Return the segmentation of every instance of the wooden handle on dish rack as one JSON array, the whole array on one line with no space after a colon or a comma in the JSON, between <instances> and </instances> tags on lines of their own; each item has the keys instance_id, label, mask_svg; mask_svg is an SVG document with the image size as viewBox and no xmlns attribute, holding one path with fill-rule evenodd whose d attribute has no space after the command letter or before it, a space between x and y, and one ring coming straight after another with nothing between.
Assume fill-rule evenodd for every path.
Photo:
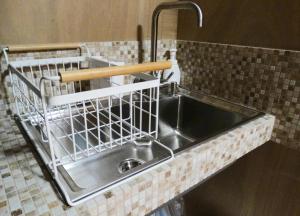
<instances>
[{"instance_id":1,"label":"wooden handle on dish rack","mask_svg":"<svg viewBox=\"0 0 300 216\"><path fill-rule=\"evenodd\" d=\"M10 45L7 47L9 52L20 52L37 51L56 50L73 49L75 49L80 48L81 44L79 43L55 43L51 44L33 44L15 45Z\"/></svg>"},{"instance_id":2,"label":"wooden handle on dish rack","mask_svg":"<svg viewBox=\"0 0 300 216\"><path fill-rule=\"evenodd\" d=\"M154 62L144 63L133 65L115 66L109 67L95 68L78 70L66 71L61 71L60 73L61 81L63 82L67 82L85 80L90 80L94 79L103 78L120 75L125 75L145 72L162 70L171 68L172 64L170 61L161 61L159 62Z\"/></svg>"}]
</instances>

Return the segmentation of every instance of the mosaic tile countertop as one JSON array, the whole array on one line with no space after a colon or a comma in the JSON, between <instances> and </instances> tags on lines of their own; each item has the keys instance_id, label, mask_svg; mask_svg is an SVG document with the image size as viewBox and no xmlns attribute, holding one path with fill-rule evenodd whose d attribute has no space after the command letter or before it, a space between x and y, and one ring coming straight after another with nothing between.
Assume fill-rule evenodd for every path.
<instances>
[{"instance_id":1,"label":"mosaic tile countertop","mask_svg":"<svg viewBox=\"0 0 300 216\"><path fill-rule=\"evenodd\" d=\"M75 207L68 207L62 202L52 186L49 180L43 173L43 169L39 164L32 150L31 144L26 142L15 122L6 112L8 107L3 100L0 100L0 215L90 215L145 215L208 177L227 165L233 162L250 151L261 145L270 139L274 123L274 117L270 115L265 115L222 135L207 141L202 144L176 156L175 159L119 186L86 202Z\"/></svg>"}]
</instances>

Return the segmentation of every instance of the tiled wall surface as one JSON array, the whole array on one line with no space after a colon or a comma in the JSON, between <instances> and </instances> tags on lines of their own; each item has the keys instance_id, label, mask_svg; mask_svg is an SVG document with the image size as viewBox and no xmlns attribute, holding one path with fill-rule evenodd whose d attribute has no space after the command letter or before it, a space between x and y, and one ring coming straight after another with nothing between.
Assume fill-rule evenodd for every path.
<instances>
[{"instance_id":1,"label":"tiled wall surface","mask_svg":"<svg viewBox=\"0 0 300 216\"><path fill-rule=\"evenodd\" d=\"M200 90L204 92L265 111L276 116L276 120L275 129L272 137L273 141L298 149L300 149L300 51L281 50L238 46L218 44L186 41L177 41L177 46L178 52L177 57L183 73L182 82L183 86L191 90Z\"/></svg>"}]
</instances>

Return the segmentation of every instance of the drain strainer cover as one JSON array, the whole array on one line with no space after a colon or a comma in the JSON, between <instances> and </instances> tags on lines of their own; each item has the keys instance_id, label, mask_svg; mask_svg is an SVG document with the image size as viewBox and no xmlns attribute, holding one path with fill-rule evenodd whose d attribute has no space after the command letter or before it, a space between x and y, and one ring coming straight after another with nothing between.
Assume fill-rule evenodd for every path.
<instances>
[{"instance_id":1,"label":"drain strainer cover","mask_svg":"<svg viewBox=\"0 0 300 216\"><path fill-rule=\"evenodd\" d=\"M124 173L134 168L143 164L144 162L144 161L132 158L128 158L130 159L126 159L121 162L120 163L118 169L120 173Z\"/></svg>"}]
</instances>

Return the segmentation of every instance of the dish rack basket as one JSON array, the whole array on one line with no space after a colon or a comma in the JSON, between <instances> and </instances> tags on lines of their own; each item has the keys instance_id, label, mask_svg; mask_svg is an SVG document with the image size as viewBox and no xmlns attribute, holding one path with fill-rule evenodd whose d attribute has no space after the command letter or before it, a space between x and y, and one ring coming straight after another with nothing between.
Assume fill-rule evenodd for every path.
<instances>
[{"instance_id":1,"label":"dish rack basket","mask_svg":"<svg viewBox=\"0 0 300 216\"><path fill-rule=\"evenodd\" d=\"M25 128L30 129L33 137L43 143L36 148L56 179L58 175L58 166L70 163L90 157L100 152L122 145L139 137L148 136L157 137L158 129L159 91L160 79L141 73L151 71L160 71L171 67L171 63L166 61L140 64L135 65L115 66L108 60L94 60L84 44L45 44L47 45L23 46L12 46L2 49L8 65L9 77L14 98L16 113ZM9 61L9 55L16 52L47 51L48 50L79 49L80 56L69 57ZM124 83L118 83L110 82L110 86L102 88L91 89L89 81L96 79L106 79L113 76L125 76ZM142 76L144 81L138 82L133 82L136 78ZM123 112L125 106L129 112ZM87 54L83 55L84 48ZM103 66L95 68L95 66Z\"/></svg>"}]
</instances>

